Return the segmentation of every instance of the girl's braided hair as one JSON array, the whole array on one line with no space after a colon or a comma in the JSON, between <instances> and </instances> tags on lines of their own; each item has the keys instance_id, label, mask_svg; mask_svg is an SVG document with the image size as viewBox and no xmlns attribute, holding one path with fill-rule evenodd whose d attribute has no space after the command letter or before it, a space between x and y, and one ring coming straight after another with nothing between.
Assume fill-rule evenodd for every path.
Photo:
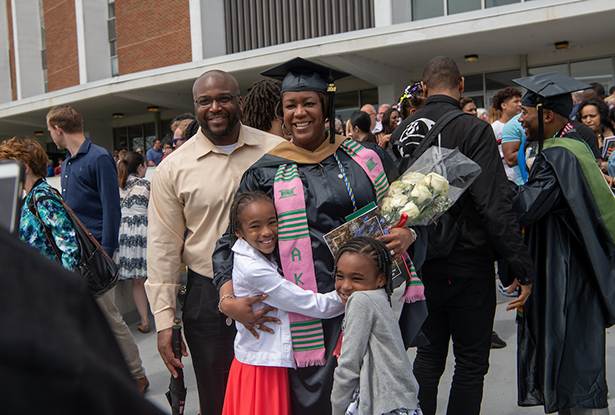
<instances>
[{"instance_id":1,"label":"girl's braided hair","mask_svg":"<svg viewBox=\"0 0 615 415\"><path fill-rule=\"evenodd\" d=\"M390 253L386 248L385 244L373 238L360 236L348 241L340 248L335 257L335 264L333 272L334 278L337 273L337 263L342 254L349 253L360 254L370 259L377 265L378 269L385 277L385 282L384 289L390 301L393 290L392 281L392 258Z\"/></svg>"},{"instance_id":2,"label":"girl's braided hair","mask_svg":"<svg viewBox=\"0 0 615 415\"><path fill-rule=\"evenodd\" d=\"M259 200L263 200L268 201L273 204L273 200L269 195L262 191L250 191L252 192L247 192L236 195L231 206L229 218L229 228L231 247L234 245L238 238L236 235L239 225L238 217L248 205Z\"/></svg>"}]
</instances>

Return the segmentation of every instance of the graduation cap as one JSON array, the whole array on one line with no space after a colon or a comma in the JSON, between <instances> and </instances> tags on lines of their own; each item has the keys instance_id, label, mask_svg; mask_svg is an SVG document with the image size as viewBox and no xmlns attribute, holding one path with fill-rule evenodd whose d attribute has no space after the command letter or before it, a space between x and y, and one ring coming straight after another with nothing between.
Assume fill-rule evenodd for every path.
<instances>
[{"instance_id":1,"label":"graduation cap","mask_svg":"<svg viewBox=\"0 0 615 415\"><path fill-rule=\"evenodd\" d=\"M282 81L281 94L285 92L313 91L328 94L329 100L329 109L330 143L335 142L335 112L334 97L336 89L333 82L351 75L346 72L338 70L297 57L291 60L261 72L261 75L276 79Z\"/></svg>"},{"instance_id":2,"label":"graduation cap","mask_svg":"<svg viewBox=\"0 0 615 415\"><path fill-rule=\"evenodd\" d=\"M529 107L536 107L538 111L539 129L539 152L541 151L544 138L543 111L547 109L567 118L572 110L573 104L571 93L580 90L592 88L592 86L576 79L557 72L552 72L528 77L513 79L512 81L528 90L522 99L522 105Z\"/></svg>"}]
</instances>

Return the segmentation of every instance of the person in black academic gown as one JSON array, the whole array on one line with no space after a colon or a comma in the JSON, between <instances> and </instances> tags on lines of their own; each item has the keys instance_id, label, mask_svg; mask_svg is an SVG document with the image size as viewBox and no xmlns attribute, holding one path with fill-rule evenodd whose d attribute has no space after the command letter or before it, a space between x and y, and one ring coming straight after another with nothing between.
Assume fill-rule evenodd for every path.
<instances>
[{"instance_id":1,"label":"person in black academic gown","mask_svg":"<svg viewBox=\"0 0 615 415\"><path fill-rule=\"evenodd\" d=\"M283 129L292 135L292 142L284 142L265 155L244 174L238 194L246 191L261 190L273 196L273 184L279 166L285 164L296 164L302 182L318 292L325 293L334 290L333 268L334 259L322 236L344 223L346 216L353 213L354 208L343 178L345 174L353 191L357 209L376 201L376 192L367 174L340 146L346 137L340 136L328 137L325 128L325 119L334 120L332 97L327 95L328 83L348 74L297 58L264 72L265 76L283 79L280 116L284 121ZM340 335L342 316L323 321L326 362L325 366L312 366L289 371L293 415L331 414L330 397L336 360L331 356ZM214 273L214 283L220 290L220 299L232 292L231 272L232 266L228 234L218 241L213 257ZM252 309L248 299L236 299L226 298L221 303L221 311L254 330L254 323L259 323L260 330L266 330L260 322L271 321L271 316L255 321L251 320ZM407 228L396 228L391 230L391 234L380 237L388 249L394 251L396 260L414 242L412 232ZM376 152L382 162L389 181L398 178L397 169L384 150L375 144L360 143ZM336 155L343 167L342 171L335 157Z\"/></svg>"},{"instance_id":2,"label":"person in black academic gown","mask_svg":"<svg viewBox=\"0 0 615 415\"><path fill-rule=\"evenodd\" d=\"M538 279L518 321L518 405L523 406L543 405L546 413L575 414L608 414L607 389L605 370L605 328L615 324L615 243L615 199L603 177L591 151L572 127L567 117L572 107L571 91L591 87L557 72L514 80L529 90L522 100L523 112L520 119L530 142L544 140L544 148L535 158L526 184L517 188L513 203L521 225L525 227L526 239L537 268Z\"/></svg>"}]
</instances>

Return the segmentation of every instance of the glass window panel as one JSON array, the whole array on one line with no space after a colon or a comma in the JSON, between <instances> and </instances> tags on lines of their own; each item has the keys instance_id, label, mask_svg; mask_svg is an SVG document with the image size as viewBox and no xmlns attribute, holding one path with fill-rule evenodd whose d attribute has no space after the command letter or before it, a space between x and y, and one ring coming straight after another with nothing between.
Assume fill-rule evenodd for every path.
<instances>
[{"instance_id":1,"label":"glass window panel","mask_svg":"<svg viewBox=\"0 0 615 415\"><path fill-rule=\"evenodd\" d=\"M462 97L468 97L472 98L477 108L481 108L484 107L484 98L482 94L480 95L472 95L464 93L463 95L462 93Z\"/></svg>"},{"instance_id":2,"label":"glass window panel","mask_svg":"<svg viewBox=\"0 0 615 415\"><path fill-rule=\"evenodd\" d=\"M353 92L339 93L335 93L335 103L336 111L346 109L351 109L353 110L359 108L359 96L358 91L351 91Z\"/></svg>"},{"instance_id":3,"label":"glass window panel","mask_svg":"<svg viewBox=\"0 0 615 415\"><path fill-rule=\"evenodd\" d=\"M605 88L606 95L608 95L608 89L612 86L614 81L613 76L614 71L612 58L603 58L605 59L588 60L590 61L572 62L570 65L570 76L587 83L597 82L603 85Z\"/></svg>"},{"instance_id":4,"label":"glass window panel","mask_svg":"<svg viewBox=\"0 0 615 415\"><path fill-rule=\"evenodd\" d=\"M118 60L117 56L111 58L112 74L112 76L117 76L119 75L118 64Z\"/></svg>"},{"instance_id":5,"label":"glass window panel","mask_svg":"<svg viewBox=\"0 0 615 415\"><path fill-rule=\"evenodd\" d=\"M512 82L512 79L521 77L520 69L506 71L490 73L485 74L486 92L495 91L511 86L516 87L518 86Z\"/></svg>"},{"instance_id":6,"label":"glass window panel","mask_svg":"<svg viewBox=\"0 0 615 415\"><path fill-rule=\"evenodd\" d=\"M113 129L114 141L114 150L117 149L121 149L128 148L128 133L127 128L123 127L121 128L117 128Z\"/></svg>"},{"instance_id":7,"label":"glass window panel","mask_svg":"<svg viewBox=\"0 0 615 415\"><path fill-rule=\"evenodd\" d=\"M143 148L144 144L143 145L144 141L143 138L139 137L138 138L134 138L132 141L131 148L132 151L136 151L137 148Z\"/></svg>"},{"instance_id":8,"label":"glass window panel","mask_svg":"<svg viewBox=\"0 0 615 415\"><path fill-rule=\"evenodd\" d=\"M551 65L532 68L528 68L528 76L530 76L548 73L556 71L566 75L568 75L568 66L567 62L562 64Z\"/></svg>"},{"instance_id":9,"label":"glass window panel","mask_svg":"<svg viewBox=\"0 0 615 415\"><path fill-rule=\"evenodd\" d=\"M157 138L156 137L156 129L155 124L156 123L153 122L149 123L143 124L143 133L145 137L148 142L151 140L153 143L153 139Z\"/></svg>"},{"instance_id":10,"label":"glass window panel","mask_svg":"<svg viewBox=\"0 0 615 415\"><path fill-rule=\"evenodd\" d=\"M505 5L517 3L520 3L520 0L485 0L485 4L487 8L492 7L502 6Z\"/></svg>"},{"instance_id":11,"label":"glass window panel","mask_svg":"<svg viewBox=\"0 0 615 415\"><path fill-rule=\"evenodd\" d=\"M464 96L468 95L473 97L472 93L480 93L482 96L483 90L483 74L477 74L475 75L470 75L464 76Z\"/></svg>"},{"instance_id":12,"label":"glass window panel","mask_svg":"<svg viewBox=\"0 0 615 415\"><path fill-rule=\"evenodd\" d=\"M444 11L443 2L439 0L412 0L412 17L414 21L435 17L444 15Z\"/></svg>"},{"instance_id":13,"label":"glass window panel","mask_svg":"<svg viewBox=\"0 0 615 415\"><path fill-rule=\"evenodd\" d=\"M117 42L118 41L114 40L110 42L110 54L113 58L113 56L117 56Z\"/></svg>"},{"instance_id":14,"label":"glass window panel","mask_svg":"<svg viewBox=\"0 0 615 415\"><path fill-rule=\"evenodd\" d=\"M372 88L374 89L369 89L360 91L360 99L359 106L361 107L366 104L370 104L374 105L374 106L378 104L378 89L376 88Z\"/></svg>"},{"instance_id":15,"label":"glass window panel","mask_svg":"<svg viewBox=\"0 0 615 415\"><path fill-rule=\"evenodd\" d=\"M109 41L115 40L117 36L116 33L116 20L114 19L110 19L112 20L108 20L108 37Z\"/></svg>"},{"instance_id":16,"label":"glass window panel","mask_svg":"<svg viewBox=\"0 0 615 415\"><path fill-rule=\"evenodd\" d=\"M128 141L129 143L133 143L132 145L134 146L135 141L139 142L143 142L143 130L142 125L134 125L136 126L131 126L127 127L128 133ZM153 142L150 142L148 147L143 149L146 151L153 146ZM128 145L125 147L128 148Z\"/></svg>"},{"instance_id":17,"label":"glass window panel","mask_svg":"<svg viewBox=\"0 0 615 415\"><path fill-rule=\"evenodd\" d=\"M108 4L108 17L110 18L114 18L115 16L115 2L111 0L110 0Z\"/></svg>"},{"instance_id":18,"label":"glass window panel","mask_svg":"<svg viewBox=\"0 0 615 415\"><path fill-rule=\"evenodd\" d=\"M481 9L481 0L448 0L448 15L453 14L465 12L475 10Z\"/></svg>"}]
</instances>

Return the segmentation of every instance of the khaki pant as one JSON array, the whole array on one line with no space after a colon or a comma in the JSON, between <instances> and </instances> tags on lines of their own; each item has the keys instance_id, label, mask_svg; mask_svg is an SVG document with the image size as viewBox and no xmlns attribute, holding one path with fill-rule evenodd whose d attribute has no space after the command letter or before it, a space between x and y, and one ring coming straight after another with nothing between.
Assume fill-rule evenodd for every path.
<instances>
[{"instance_id":1,"label":"khaki pant","mask_svg":"<svg viewBox=\"0 0 615 415\"><path fill-rule=\"evenodd\" d=\"M138 348L130 331L115 304L115 287L97 299L96 300L99 306L104 314L125 359L133 378L140 379L145 376L145 370L143 367Z\"/></svg>"}]
</instances>

